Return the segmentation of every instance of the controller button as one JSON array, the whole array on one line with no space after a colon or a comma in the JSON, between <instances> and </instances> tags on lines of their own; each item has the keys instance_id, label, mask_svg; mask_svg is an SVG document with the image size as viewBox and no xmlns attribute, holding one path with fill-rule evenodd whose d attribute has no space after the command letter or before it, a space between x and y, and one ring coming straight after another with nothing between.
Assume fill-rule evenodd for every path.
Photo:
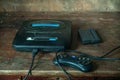
<instances>
[{"instance_id":1,"label":"controller button","mask_svg":"<svg viewBox=\"0 0 120 80\"><path fill-rule=\"evenodd\" d=\"M83 59L80 57L77 59L81 61Z\"/></svg>"},{"instance_id":2,"label":"controller button","mask_svg":"<svg viewBox=\"0 0 120 80\"><path fill-rule=\"evenodd\" d=\"M74 59L77 57L74 55L70 56Z\"/></svg>"},{"instance_id":3,"label":"controller button","mask_svg":"<svg viewBox=\"0 0 120 80\"><path fill-rule=\"evenodd\" d=\"M82 57L82 60L86 60L87 58L86 57Z\"/></svg>"},{"instance_id":4,"label":"controller button","mask_svg":"<svg viewBox=\"0 0 120 80\"><path fill-rule=\"evenodd\" d=\"M90 61L90 58L85 59L88 61Z\"/></svg>"}]
</instances>

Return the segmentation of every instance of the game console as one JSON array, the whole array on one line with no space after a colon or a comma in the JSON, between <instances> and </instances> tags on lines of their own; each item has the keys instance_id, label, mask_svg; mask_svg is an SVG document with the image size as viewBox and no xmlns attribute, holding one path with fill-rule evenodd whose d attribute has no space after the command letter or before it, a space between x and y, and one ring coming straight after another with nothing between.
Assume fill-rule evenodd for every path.
<instances>
[{"instance_id":1,"label":"game console","mask_svg":"<svg viewBox=\"0 0 120 80\"><path fill-rule=\"evenodd\" d=\"M71 41L71 27L72 25L70 21L66 20L55 20L47 19L45 20L42 19L38 20L28 20L24 22L23 23L21 27L16 34L15 38L14 39L12 44L13 46L16 50L25 51L32 51L34 49L39 49L41 51L56 51L61 49L65 50L63 49L68 49L70 47Z\"/></svg>"}]
</instances>

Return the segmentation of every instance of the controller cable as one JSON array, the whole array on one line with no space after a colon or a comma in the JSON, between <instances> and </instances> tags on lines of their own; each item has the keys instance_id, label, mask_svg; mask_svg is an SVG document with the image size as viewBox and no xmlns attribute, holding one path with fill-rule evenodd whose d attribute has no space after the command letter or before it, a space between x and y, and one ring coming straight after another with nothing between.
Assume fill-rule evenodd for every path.
<instances>
[{"instance_id":1,"label":"controller cable","mask_svg":"<svg viewBox=\"0 0 120 80\"><path fill-rule=\"evenodd\" d=\"M31 73L33 66L35 58L36 54L37 56L38 50L39 49L33 49L32 52L32 60L29 70L27 74L22 80L27 80L28 77Z\"/></svg>"},{"instance_id":2,"label":"controller cable","mask_svg":"<svg viewBox=\"0 0 120 80\"><path fill-rule=\"evenodd\" d=\"M55 58L56 56L56 60L60 69L63 71L66 76L67 80L71 80L71 78L69 74L63 67L59 62L58 57L58 53L62 51L63 50L58 50L56 53Z\"/></svg>"},{"instance_id":3,"label":"controller cable","mask_svg":"<svg viewBox=\"0 0 120 80\"><path fill-rule=\"evenodd\" d=\"M108 52L101 56L101 58L106 56L113 52L114 51L120 48L120 45L114 48Z\"/></svg>"}]
</instances>

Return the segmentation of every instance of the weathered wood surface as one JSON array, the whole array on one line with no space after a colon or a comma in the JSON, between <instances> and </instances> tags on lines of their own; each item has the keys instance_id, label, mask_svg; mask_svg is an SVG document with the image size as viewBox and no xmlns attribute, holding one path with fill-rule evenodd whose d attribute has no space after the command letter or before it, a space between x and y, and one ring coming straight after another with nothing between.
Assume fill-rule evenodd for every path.
<instances>
[{"instance_id":1,"label":"weathered wood surface","mask_svg":"<svg viewBox=\"0 0 120 80\"><path fill-rule=\"evenodd\" d=\"M0 10L1 12L6 11L25 11L40 12L42 11L45 12L43 11L47 12L45 11L52 12L50 11L55 12L63 12L61 11L71 12L80 11L78 12L87 11L92 11L105 12L109 12L120 11L120 0L0 0Z\"/></svg>"},{"instance_id":2,"label":"weathered wood surface","mask_svg":"<svg viewBox=\"0 0 120 80\"><path fill-rule=\"evenodd\" d=\"M120 45L120 13L18 13L20 12L16 13L12 12L14 13L0 13L1 18L0 19L0 75L4 75L2 74L9 75L21 75L26 74L31 62L31 53L29 52L21 52L17 51L12 48L12 42L15 35L20 25L24 20L33 19L63 19L72 21L73 25L72 30L73 34L72 43L72 49L79 50L86 53L93 55L97 55L98 56L102 55L106 52L119 45ZM102 61L94 60L93 62L95 63L94 70L94 71L88 73L84 73L80 71L76 70L72 68L66 67L67 71L74 76L119 76L120 74L120 61ZM64 75L62 71L52 63L52 59L55 57L55 53L42 54L40 51L39 53L36 57L35 62L35 66L36 66L33 71L33 75L38 75L47 76L45 75L54 76L62 76ZM90 27L94 28L97 30L101 37L103 41L102 43L90 45L83 45L81 44L77 34L77 30L79 29L83 29L90 28ZM120 59L120 50L118 49L108 56L109 57L119 57Z\"/></svg>"}]
</instances>

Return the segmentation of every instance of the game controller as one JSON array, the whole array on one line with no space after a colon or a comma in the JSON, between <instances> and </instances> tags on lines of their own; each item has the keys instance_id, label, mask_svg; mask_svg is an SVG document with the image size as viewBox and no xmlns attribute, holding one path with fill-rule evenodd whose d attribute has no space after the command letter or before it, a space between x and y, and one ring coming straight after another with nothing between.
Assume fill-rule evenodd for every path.
<instances>
[{"instance_id":1,"label":"game controller","mask_svg":"<svg viewBox=\"0 0 120 80\"><path fill-rule=\"evenodd\" d=\"M61 64L59 65L69 66L79 70L83 72L87 72L91 71L92 67L92 60L91 62L90 58L83 56L70 55L66 54L59 54L61 55L57 55L53 60L53 63L56 65Z\"/></svg>"}]
</instances>

